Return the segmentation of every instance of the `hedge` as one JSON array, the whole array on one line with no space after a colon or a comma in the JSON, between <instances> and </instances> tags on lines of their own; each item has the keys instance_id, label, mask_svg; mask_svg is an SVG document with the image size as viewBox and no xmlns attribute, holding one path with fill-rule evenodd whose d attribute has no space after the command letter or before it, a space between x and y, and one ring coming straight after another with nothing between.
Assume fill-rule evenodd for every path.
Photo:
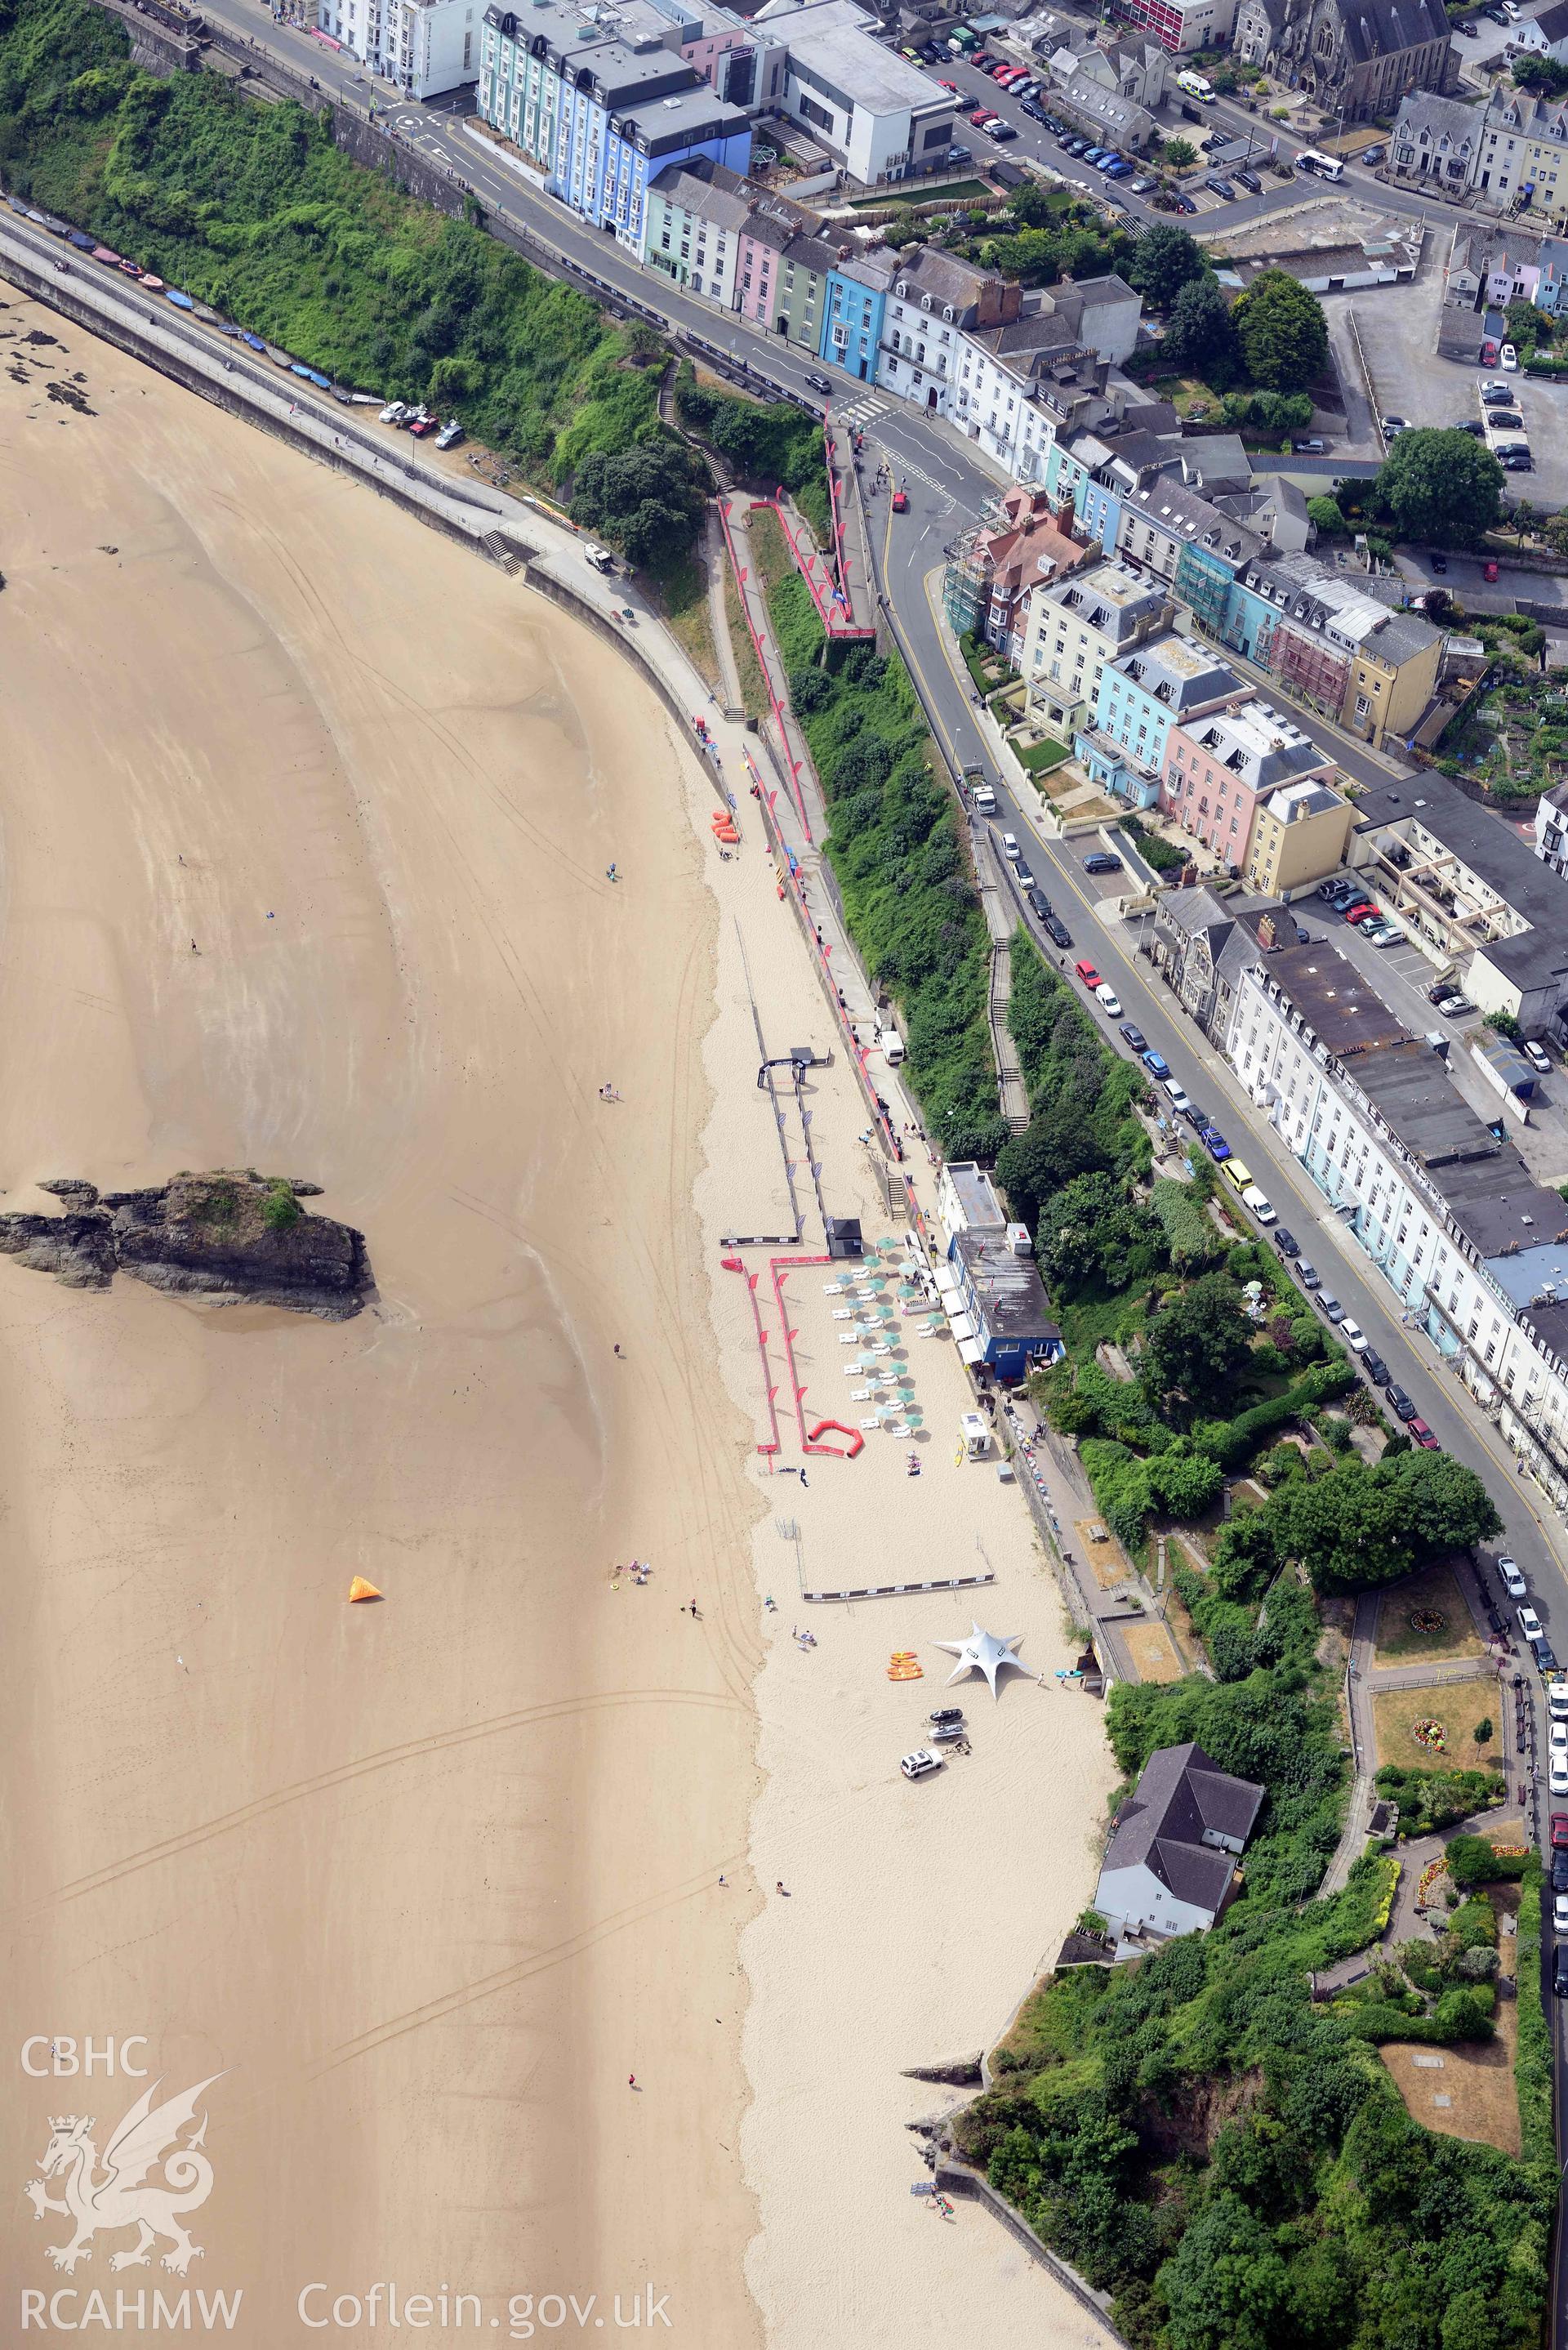
<instances>
[{"instance_id":1,"label":"hedge","mask_svg":"<svg viewBox=\"0 0 1568 2350\"><path fill-rule=\"evenodd\" d=\"M1542 1939L1542 1868L1539 1856L1531 1854L1522 1880L1516 1944L1518 2031L1514 2069L1524 2158L1554 2173L1557 2160L1553 2123L1553 2066L1551 2028L1546 2016L1541 1977Z\"/></svg>"}]
</instances>

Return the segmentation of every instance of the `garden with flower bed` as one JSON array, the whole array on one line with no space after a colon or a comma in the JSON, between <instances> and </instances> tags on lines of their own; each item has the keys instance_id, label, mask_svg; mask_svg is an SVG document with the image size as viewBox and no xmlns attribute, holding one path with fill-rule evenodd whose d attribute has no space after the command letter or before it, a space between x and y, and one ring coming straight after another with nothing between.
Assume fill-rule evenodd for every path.
<instances>
[{"instance_id":1,"label":"garden with flower bed","mask_svg":"<svg viewBox=\"0 0 1568 2350\"><path fill-rule=\"evenodd\" d=\"M1375 1666L1405 1663L1414 1659L1443 1661L1469 1658L1480 1661L1487 1653L1454 1572L1445 1562L1429 1565L1382 1595L1375 1639Z\"/></svg>"},{"instance_id":2,"label":"garden with flower bed","mask_svg":"<svg viewBox=\"0 0 1568 2350\"><path fill-rule=\"evenodd\" d=\"M1494 1679L1480 1678L1391 1690L1372 1688L1370 1694L1378 1764L1410 1769L1446 1768L1462 1772L1503 1768L1497 1731L1499 1699ZM1484 1725L1488 1735L1478 1740L1474 1732Z\"/></svg>"}]
</instances>

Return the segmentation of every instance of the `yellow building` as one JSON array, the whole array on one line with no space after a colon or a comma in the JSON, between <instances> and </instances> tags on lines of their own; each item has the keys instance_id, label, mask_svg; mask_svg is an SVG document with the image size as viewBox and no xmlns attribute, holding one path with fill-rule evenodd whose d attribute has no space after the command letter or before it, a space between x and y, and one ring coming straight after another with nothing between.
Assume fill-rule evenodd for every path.
<instances>
[{"instance_id":1,"label":"yellow building","mask_svg":"<svg viewBox=\"0 0 1568 2350\"><path fill-rule=\"evenodd\" d=\"M1308 778L1279 788L1259 801L1254 813L1244 868L1250 886L1261 894L1278 899L1321 880L1343 867L1354 813L1348 802L1319 778Z\"/></svg>"},{"instance_id":2,"label":"yellow building","mask_svg":"<svg viewBox=\"0 0 1568 2350\"><path fill-rule=\"evenodd\" d=\"M1402 741L1412 733L1436 691L1442 648L1442 635L1419 614L1396 612L1357 644L1351 660L1340 721L1347 730L1379 748L1388 739Z\"/></svg>"}]
</instances>

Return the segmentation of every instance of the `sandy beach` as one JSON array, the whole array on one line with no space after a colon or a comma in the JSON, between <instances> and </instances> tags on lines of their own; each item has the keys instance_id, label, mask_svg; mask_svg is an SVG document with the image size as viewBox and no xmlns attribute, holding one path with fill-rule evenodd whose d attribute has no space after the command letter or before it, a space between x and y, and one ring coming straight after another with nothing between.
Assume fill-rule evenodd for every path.
<instances>
[{"instance_id":1,"label":"sandy beach","mask_svg":"<svg viewBox=\"0 0 1568 2350\"><path fill-rule=\"evenodd\" d=\"M690 2345L895 2350L917 2325L964 2345L1101 2338L986 2216L934 2220L908 2190L921 2170L905 2124L951 2096L900 2076L993 2034L1093 1887L1092 1836L1111 1777L1097 1707L1049 1680L1071 1652L1060 1600L1014 1488L952 1453L967 1385L947 1345L907 1347L927 1426L919 1479L882 1434L854 1462L802 1458L792 1414L774 1461L746 1283L722 1266L721 1232L785 1229L791 1171L809 1201L801 1253L820 1248L810 1159L833 1211L888 1224L843 1054L811 1076L812 1136L780 1130L754 1080L759 1045L831 1044L831 1014L755 840L723 867L708 840L704 784L653 694L582 630L484 563L27 304L9 302L1 372L0 1205L36 1208L50 1175L119 1187L221 1164L309 1178L367 1238L379 1296L351 1323L190 1305L136 1286L80 1295L0 1259L0 1438L10 1932L5 2002L17 2093L6 2102L10 2178L34 2178L55 2115L92 2112L99 2147L146 2081L57 2073L47 2043L136 2036L163 2096L205 2080L212 2186L189 2285L244 2293L236 2342L379 2339L376 2283L431 2298L430 2339L524 2338L546 2294L643 2314ZM898 1775L971 1617L1023 1640L1033 1680L970 1694L975 1752L919 1787ZM33 2293L179 2289L156 2264L110 2278L108 2240L69 2277L46 2257L69 2230L11 2195L0 2223L5 2274ZM994 1573L986 1592L811 1610L817 1648L798 1648L799 1572ZM819 1411L848 1410L826 1269L790 1274L801 1366ZM926 1679L889 1683L891 1648L920 1650ZM386 1592L377 1608L344 1604L355 1573ZM642 1588L609 1568L651 1559Z\"/></svg>"}]
</instances>

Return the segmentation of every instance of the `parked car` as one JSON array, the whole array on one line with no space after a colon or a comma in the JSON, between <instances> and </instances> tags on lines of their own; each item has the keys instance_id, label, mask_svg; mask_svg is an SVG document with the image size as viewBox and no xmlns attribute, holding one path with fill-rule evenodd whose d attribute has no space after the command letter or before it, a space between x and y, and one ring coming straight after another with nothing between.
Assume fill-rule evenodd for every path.
<instances>
[{"instance_id":1,"label":"parked car","mask_svg":"<svg viewBox=\"0 0 1568 2350\"><path fill-rule=\"evenodd\" d=\"M1386 1383L1385 1393L1391 1409L1401 1421L1407 1422L1416 1418L1416 1406L1403 1388L1393 1382Z\"/></svg>"},{"instance_id":2,"label":"parked car","mask_svg":"<svg viewBox=\"0 0 1568 2350\"><path fill-rule=\"evenodd\" d=\"M1167 1089L1173 1110L1179 1115L1189 1107L1188 1097L1179 1083L1174 1078L1167 1081Z\"/></svg>"},{"instance_id":3,"label":"parked car","mask_svg":"<svg viewBox=\"0 0 1568 2350\"><path fill-rule=\"evenodd\" d=\"M1449 568L1447 555L1440 552L1435 552L1429 556L1430 566L1433 572L1439 575L1446 574Z\"/></svg>"},{"instance_id":4,"label":"parked car","mask_svg":"<svg viewBox=\"0 0 1568 2350\"><path fill-rule=\"evenodd\" d=\"M1053 914L1042 917L1043 925L1054 944L1060 949L1070 950L1074 943L1071 934L1057 916Z\"/></svg>"},{"instance_id":5,"label":"parked car","mask_svg":"<svg viewBox=\"0 0 1568 2350\"><path fill-rule=\"evenodd\" d=\"M1097 999L1103 1007L1113 1018L1119 1017L1123 1008L1120 1001L1109 983L1102 983L1095 991Z\"/></svg>"},{"instance_id":6,"label":"parked car","mask_svg":"<svg viewBox=\"0 0 1568 2350\"><path fill-rule=\"evenodd\" d=\"M1327 453L1327 442L1317 435L1293 440L1293 453L1320 456Z\"/></svg>"},{"instance_id":7,"label":"parked car","mask_svg":"<svg viewBox=\"0 0 1568 2350\"><path fill-rule=\"evenodd\" d=\"M1021 859L1014 868L1014 878L1019 888L1026 893L1035 883L1035 877L1025 862Z\"/></svg>"},{"instance_id":8,"label":"parked car","mask_svg":"<svg viewBox=\"0 0 1568 2350\"><path fill-rule=\"evenodd\" d=\"M1568 1890L1559 1892L1554 1890L1552 1918L1554 1934L1568 1935Z\"/></svg>"},{"instance_id":9,"label":"parked car","mask_svg":"<svg viewBox=\"0 0 1568 2350\"><path fill-rule=\"evenodd\" d=\"M1234 201L1236 196L1236 188L1227 180L1217 175L1207 178L1202 185L1223 201Z\"/></svg>"},{"instance_id":10,"label":"parked car","mask_svg":"<svg viewBox=\"0 0 1568 2350\"><path fill-rule=\"evenodd\" d=\"M1022 854L1020 845L1016 836L1008 831L1002 834L1002 846L1005 858L1014 863L1020 862Z\"/></svg>"},{"instance_id":11,"label":"parked car","mask_svg":"<svg viewBox=\"0 0 1568 2350\"><path fill-rule=\"evenodd\" d=\"M1364 1353L1363 1363L1373 1384L1380 1386L1386 1382L1390 1375L1386 1362L1370 1345Z\"/></svg>"},{"instance_id":12,"label":"parked car","mask_svg":"<svg viewBox=\"0 0 1568 2350\"><path fill-rule=\"evenodd\" d=\"M1185 215L1196 215L1198 209L1195 200L1184 192L1178 192L1173 195L1172 203L1173 209Z\"/></svg>"},{"instance_id":13,"label":"parked car","mask_svg":"<svg viewBox=\"0 0 1568 2350\"><path fill-rule=\"evenodd\" d=\"M1568 1997L1568 1943L1558 1942L1552 1946L1552 1990L1555 1996L1560 1998Z\"/></svg>"},{"instance_id":14,"label":"parked car","mask_svg":"<svg viewBox=\"0 0 1568 2350\"><path fill-rule=\"evenodd\" d=\"M1364 1355L1369 1344L1366 1335L1360 1326L1346 1315L1341 1321L1340 1327L1341 1336L1355 1352Z\"/></svg>"},{"instance_id":15,"label":"parked car","mask_svg":"<svg viewBox=\"0 0 1568 2350\"><path fill-rule=\"evenodd\" d=\"M1381 909L1373 901L1358 898L1342 909L1342 918L1349 926L1356 926L1381 912Z\"/></svg>"},{"instance_id":16,"label":"parked car","mask_svg":"<svg viewBox=\"0 0 1568 2350\"><path fill-rule=\"evenodd\" d=\"M1382 432L1386 439L1390 439L1409 429L1409 420L1397 415L1387 415L1380 420Z\"/></svg>"},{"instance_id":17,"label":"parked car","mask_svg":"<svg viewBox=\"0 0 1568 2350\"><path fill-rule=\"evenodd\" d=\"M1296 1263L1293 1268L1296 1278L1302 1287L1310 1294L1317 1291L1321 1285L1320 1276L1310 1262L1303 1259Z\"/></svg>"},{"instance_id":18,"label":"parked car","mask_svg":"<svg viewBox=\"0 0 1568 2350\"><path fill-rule=\"evenodd\" d=\"M1211 1124L1208 1113L1198 1106L1189 1102L1183 1115L1199 1134Z\"/></svg>"},{"instance_id":19,"label":"parked car","mask_svg":"<svg viewBox=\"0 0 1568 2350\"><path fill-rule=\"evenodd\" d=\"M1512 388L1494 380L1482 382L1479 388L1480 399L1484 405L1512 407L1515 395Z\"/></svg>"},{"instance_id":20,"label":"parked car","mask_svg":"<svg viewBox=\"0 0 1568 2350\"><path fill-rule=\"evenodd\" d=\"M1043 922L1049 918L1054 910L1037 887L1031 887L1026 893L1028 904L1037 919Z\"/></svg>"},{"instance_id":21,"label":"parked car","mask_svg":"<svg viewBox=\"0 0 1568 2350\"><path fill-rule=\"evenodd\" d=\"M1106 851L1095 851L1084 858L1084 869L1087 874L1099 875L1122 870L1122 861L1119 856Z\"/></svg>"},{"instance_id":22,"label":"parked car","mask_svg":"<svg viewBox=\"0 0 1568 2350\"><path fill-rule=\"evenodd\" d=\"M1551 1848L1554 1851L1568 1847L1568 1812L1554 1812L1550 1814L1549 1822Z\"/></svg>"},{"instance_id":23,"label":"parked car","mask_svg":"<svg viewBox=\"0 0 1568 2350\"><path fill-rule=\"evenodd\" d=\"M1568 1719L1568 1682L1560 1678L1552 1681L1547 1687L1546 1693L1549 1713L1554 1719Z\"/></svg>"},{"instance_id":24,"label":"parked car","mask_svg":"<svg viewBox=\"0 0 1568 2350\"><path fill-rule=\"evenodd\" d=\"M1233 175L1237 184L1245 189L1251 193L1259 194L1262 193L1262 182L1251 171L1238 169Z\"/></svg>"},{"instance_id":25,"label":"parked car","mask_svg":"<svg viewBox=\"0 0 1568 2350\"><path fill-rule=\"evenodd\" d=\"M1446 1018L1459 1019L1473 1014L1477 1008L1471 1000L1459 993L1444 998L1438 1007Z\"/></svg>"},{"instance_id":26,"label":"parked car","mask_svg":"<svg viewBox=\"0 0 1568 2350\"><path fill-rule=\"evenodd\" d=\"M1533 457L1529 449L1521 443L1511 443L1497 452L1499 462L1506 471L1533 471Z\"/></svg>"},{"instance_id":27,"label":"parked car","mask_svg":"<svg viewBox=\"0 0 1568 2350\"><path fill-rule=\"evenodd\" d=\"M1135 1024L1129 1021L1122 1024L1120 1032L1134 1052L1141 1056L1147 1050L1147 1040L1142 1032Z\"/></svg>"},{"instance_id":28,"label":"parked car","mask_svg":"<svg viewBox=\"0 0 1568 2350\"><path fill-rule=\"evenodd\" d=\"M1483 421L1474 419L1466 419L1458 421L1449 428L1477 437L1484 437L1485 426Z\"/></svg>"},{"instance_id":29,"label":"parked car","mask_svg":"<svg viewBox=\"0 0 1568 2350\"><path fill-rule=\"evenodd\" d=\"M1497 1571L1506 1593L1511 1599L1520 1600L1527 1596L1527 1584L1514 1559L1510 1555L1499 1555L1496 1563Z\"/></svg>"},{"instance_id":30,"label":"parked car","mask_svg":"<svg viewBox=\"0 0 1568 2350\"><path fill-rule=\"evenodd\" d=\"M945 1758L932 1748L922 1748L900 1758L899 1768L908 1780L917 1780L940 1769Z\"/></svg>"},{"instance_id":31,"label":"parked car","mask_svg":"<svg viewBox=\"0 0 1568 2350\"><path fill-rule=\"evenodd\" d=\"M1080 960L1075 966L1075 972L1084 985L1092 992L1100 986L1100 975L1095 966L1086 960Z\"/></svg>"},{"instance_id":32,"label":"parked car","mask_svg":"<svg viewBox=\"0 0 1568 2350\"><path fill-rule=\"evenodd\" d=\"M1568 1719L1553 1718L1549 1721L1549 1752L1568 1753Z\"/></svg>"},{"instance_id":33,"label":"parked car","mask_svg":"<svg viewBox=\"0 0 1568 2350\"><path fill-rule=\"evenodd\" d=\"M1552 1065L1549 1056L1538 1040L1531 1038L1524 1040L1521 1049L1537 1071L1543 1075L1551 1074Z\"/></svg>"},{"instance_id":34,"label":"parked car","mask_svg":"<svg viewBox=\"0 0 1568 2350\"><path fill-rule=\"evenodd\" d=\"M1500 354L1500 366L1504 372L1514 372L1518 370L1519 363L1516 348L1511 342L1503 342Z\"/></svg>"},{"instance_id":35,"label":"parked car","mask_svg":"<svg viewBox=\"0 0 1568 2350\"><path fill-rule=\"evenodd\" d=\"M1170 1076L1169 1066L1158 1051L1151 1047L1140 1046L1140 1054L1145 1065L1157 1079L1165 1080Z\"/></svg>"},{"instance_id":36,"label":"parked car","mask_svg":"<svg viewBox=\"0 0 1568 2350\"><path fill-rule=\"evenodd\" d=\"M1357 160L1364 167L1372 168L1382 163L1386 159L1387 151L1386 145L1378 142L1364 150Z\"/></svg>"},{"instance_id":37,"label":"parked car","mask_svg":"<svg viewBox=\"0 0 1568 2350\"><path fill-rule=\"evenodd\" d=\"M1044 109L1033 99L1025 99L1022 103L1022 110L1026 118L1041 123L1045 121Z\"/></svg>"},{"instance_id":38,"label":"parked car","mask_svg":"<svg viewBox=\"0 0 1568 2350\"><path fill-rule=\"evenodd\" d=\"M1544 1628L1532 1605L1523 1603L1516 1611L1521 1629L1526 1640L1532 1642L1543 1636Z\"/></svg>"},{"instance_id":39,"label":"parked car","mask_svg":"<svg viewBox=\"0 0 1568 2350\"><path fill-rule=\"evenodd\" d=\"M1541 1638L1532 1644L1535 1662L1543 1679L1558 1671L1558 1661L1549 1640L1543 1633Z\"/></svg>"},{"instance_id":40,"label":"parked car","mask_svg":"<svg viewBox=\"0 0 1568 2350\"><path fill-rule=\"evenodd\" d=\"M999 118L988 121L981 126L982 133L997 143L1005 143L1019 136L1015 126Z\"/></svg>"},{"instance_id":41,"label":"parked car","mask_svg":"<svg viewBox=\"0 0 1568 2350\"><path fill-rule=\"evenodd\" d=\"M1407 1430L1415 1443L1424 1449L1436 1450L1441 1449L1439 1441L1424 1419L1417 1416L1413 1418L1407 1423Z\"/></svg>"},{"instance_id":42,"label":"parked car","mask_svg":"<svg viewBox=\"0 0 1568 2350\"><path fill-rule=\"evenodd\" d=\"M1267 1197L1255 1183L1243 1188L1241 1198L1259 1223L1266 1227L1277 1222L1277 1213Z\"/></svg>"},{"instance_id":43,"label":"parked car","mask_svg":"<svg viewBox=\"0 0 1568 2350\"><path fill-rule=\"evenodd\" d=\"M1152 191L1158 183L1154 179L1147 177L1139 177L1132 180L1127 192L1137 196L1143 196Z\"/></svg>"},{"instance_id":44,"label":"parked car","mask_svg":"<svg viewBox=\"0 0 1568 2350\"><path fill-rule=\"evenodd\" d=\"M1230 1146L1221 1133L1216 1128L1210 1127L1202 1129L1201 1139L1210 1154L1216 1163L1222 1163L1231 1157Z\"/></svg>"},{"instance_id":45,"label":"parked car","mask_svg":"<svg viewBox=\"0 0 1568 2350\"><path fill-rule=\"evenodd\" d=\"M438 450L445 451L459 445L466 436L463 428L454 417L447 422L437 435L435 445Z\"/></svg>"},{"instance_id":46,"label":"parked car","mask_svg":"<svg viewBox=\"0 0 1568 2350\"><path fill-rule=\"evenodd\" d=\"M1320 1293L1315 1302L1330 1324L1338 1325L1345 1317L1345 1309L1337 1298L1327 1293Z\"/></svg>"},{"instance_id":47,"label":"parked car","mask_svg":"<svg viewBox=\"0 0 1568 2350\"><path fill-rule=\"evenodd\" d=\"M1549 1756L1548 1778L1550 1794L1554 1796L1568 1796L1568 1752L1552 1751ZM1568 1910L1568 1898L1563 1902L1564 1910Z\"/></svg>"},{"instance_id":48,"label":"parked car","mask_svg":"<svg viewBox=\"0 0 1568 2350\"><path fill-rule=\"evenodd\" d=\"M1300 1255L1299 1244L1294 1236L1288 1229L1281 1225L1276 1228L1272 1236L1275 1247L1284 1258L1296 1258Z\"/></svg>"}]
</instances>

